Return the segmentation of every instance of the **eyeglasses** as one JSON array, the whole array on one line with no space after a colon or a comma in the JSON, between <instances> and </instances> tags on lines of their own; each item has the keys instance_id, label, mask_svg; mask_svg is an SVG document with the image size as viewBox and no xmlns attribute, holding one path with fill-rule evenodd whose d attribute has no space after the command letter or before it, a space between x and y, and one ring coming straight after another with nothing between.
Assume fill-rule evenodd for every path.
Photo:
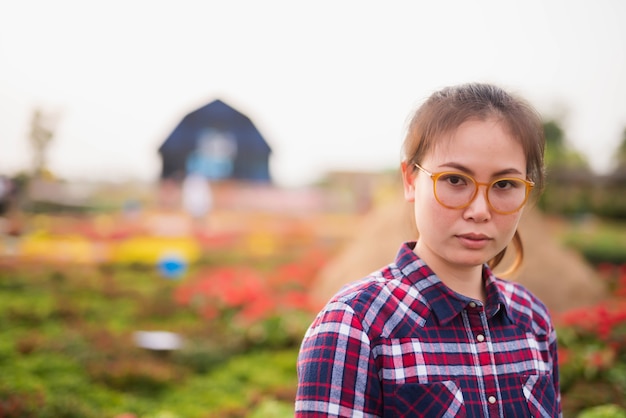
<instances>
[{"instance_id":1,"label":"eyeglasses","mask_svg":"<svg viewBox=\"0 0 626 418\"><path fill-rule=\"evenodd\" d=\"M511 214L521 209L527 201L531 190L535 186L534 182L517 178L500 178L488 183L482 183L475 180L472 176L456 172L446 172L432 173L415 163L414 165L433 180L434 195L439 204L449 209L461 209L469 206L477 196L479 186L486 186L485 194L488 205L496 212L502 214Z\"/></svg>"}]
</instances>

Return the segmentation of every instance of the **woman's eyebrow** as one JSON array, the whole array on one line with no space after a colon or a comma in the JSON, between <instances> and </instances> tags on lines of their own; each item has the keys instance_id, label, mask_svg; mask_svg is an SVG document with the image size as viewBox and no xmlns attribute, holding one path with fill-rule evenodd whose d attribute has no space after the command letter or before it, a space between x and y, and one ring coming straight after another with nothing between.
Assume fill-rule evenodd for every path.
<instances>
[{"instance_id":1,"label":"woman's eyebrow","mask_svg":"<svg viewBox=\"0 0 626 418\"><path fill-rule=\"evenodd\" d=\"M448 162L441 164L437 167L444 168L454 169L473 176L475 175L475 172L462 164L455 162ZM496 177L505 175L509 175L513 174L522 175L522 174L518 169L514 168L508 168L499 171L492 174L492 177Z\"/></svg>"},{"instance_id":2,"label":"woman's eyebrow","mask_svg":"<svg viewBox=\"0 0 626 418\"><path fill-rule=\"evenodd\" d=\"M453 162L447 162L439 165L438 167L443 169L448 168L448 169L452 169L464 172L468 174L472 175L476 174L472 170L459 163Z\"/></svg>"}]
</instances>

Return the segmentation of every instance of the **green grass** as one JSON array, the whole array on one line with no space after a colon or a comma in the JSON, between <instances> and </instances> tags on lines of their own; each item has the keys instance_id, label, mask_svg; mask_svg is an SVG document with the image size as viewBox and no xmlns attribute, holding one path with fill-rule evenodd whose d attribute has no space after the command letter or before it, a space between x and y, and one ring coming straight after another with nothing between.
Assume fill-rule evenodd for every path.
<instances>
[{"instance_id":1,"label":"green grass","mask_svg":"<svg viewBox=\"0 0 626 418\"><path fill-rule=\"evenodd\" d=\"M595 223L575 225L564 236L564 240L565 244L581 252L588 261L596 265L601 263L626 264L626 222L607 222Z\"/></svg>"},{"instance_id":2,"label":"green grass","mask_svg":"<svg viewBox=\"0 0 626 418\"><path fill-rule=\"evenodd\" d=\"M200 318L190 308L179 306L173 301L172 294L179 282L161 279L153 270L133 267L97 268L56 268L16 265L0 270L0 417L11 417L112 417L124 413L133 413L142 418L169 418L244 417L250 416L281 417L293 416L293 399L295 395L297 347L286 338L283 346L274 342L272 346L252 345L225 324L213 324ZM134 331L151 329L178 332L190 343L186 350L168 355L150 352L134 346L132 335Z\"/></svg>"}]
</instances>

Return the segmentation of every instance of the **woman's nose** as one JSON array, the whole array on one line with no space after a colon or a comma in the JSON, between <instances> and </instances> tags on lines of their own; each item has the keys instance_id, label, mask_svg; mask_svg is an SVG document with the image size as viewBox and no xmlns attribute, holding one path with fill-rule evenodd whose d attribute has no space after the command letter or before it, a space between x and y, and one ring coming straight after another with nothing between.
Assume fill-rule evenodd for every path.
<instances>
[{"instance_id":1,"label":"woman's nose","mask_svg":"<svg viewBox=\"0 0 626 418\"><path fill-rule=\"evenodd\" d=\"M464 219L472 219L477 222L483 222L491 218L491 208L488 201L486 189L484 190L480 190L481 188L479 185L479 189L470 204L465 208L464 213Z\"/></svg>"}]
</instances>

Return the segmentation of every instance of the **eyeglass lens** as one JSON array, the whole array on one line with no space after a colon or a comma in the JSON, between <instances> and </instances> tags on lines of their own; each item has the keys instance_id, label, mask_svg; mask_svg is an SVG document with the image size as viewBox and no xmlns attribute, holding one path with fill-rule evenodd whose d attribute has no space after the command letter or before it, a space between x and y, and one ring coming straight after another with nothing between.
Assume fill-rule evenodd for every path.
<instances>
[{"instance_id":1,"label":"eyeglass lens","mask_svg":"<svg viewBox=\"0 0 626 418\"><path fill-rule=\"evenodd\" d=\"M435 193L438 200L444 205L453 208L460 208L468 205L476 195L478 186L475 180L471 177L458 173L443 173L436 177L435 186ZM513 212L520 208L526 200L527 188L525 183L518 179L505 178L496 180L487 186L487 199L492 208L501 212Z\"/></svg>"}]
</instances>

